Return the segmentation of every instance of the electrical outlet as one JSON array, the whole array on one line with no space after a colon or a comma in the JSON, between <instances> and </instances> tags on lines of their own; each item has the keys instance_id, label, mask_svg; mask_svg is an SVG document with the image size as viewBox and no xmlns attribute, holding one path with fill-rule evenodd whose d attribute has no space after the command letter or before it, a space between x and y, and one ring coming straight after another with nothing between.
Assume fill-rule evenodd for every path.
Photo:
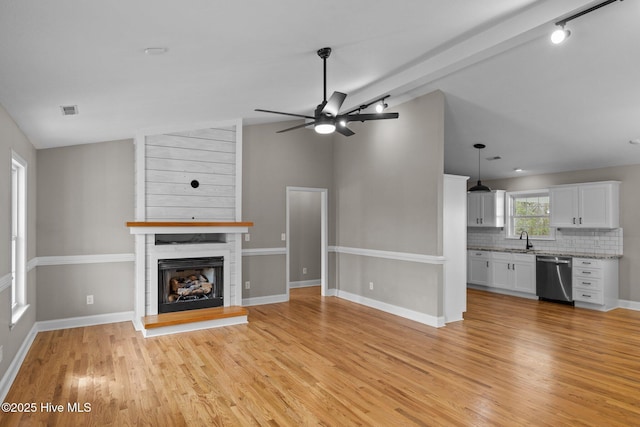
<instances>
[{"instance_id":1,"label":"electrical outlet","mask_svg":"<svg viewBox=\"0 0 640 427\"><path fill-rule=\"evenodd\" d=\"M282 233L281 236L281 241L286 241L286 233Z\"/></svg>"},{"instance_id":2,"label":"electrical outlet","mask_svg":"<svg viewBox=\"0 0 640 427\"><path fill-rule=\"evenodd\" d=\"M87 295L86 300L87 305L95 304L94 303L94 296L92 295Z\"/></svg>"},{"instance_id":3,"label":"electrical outlet","mask_svg":"<svg viewBox=\"0 0 640 427\"><path fill-rule=\"evenodd\" d=\"M244 238L245 242L249 242L250 240L250 234L248 233L247 232L244 236Z\"/></svg>"},{"instance_id":4,"label":"electrical outlet","mask_svg":"<svg viewBox=\"0 0 640 427\"><path fill-rule=\"evenodd\" d=\"M305 266L302 270L302 273L306 275L307 273L307 269Z\"/></svg>"},{"instance_id":5,"label":"electrical outlet","mask_svg":"<svg viewBox=\"0 0 640 427\"><path fill-rule=\"evenodd\" d=\"M248 289L246 290L250 289L250 281L245 281L245 289Z\"/></svg>"},{"instance_id":6,"label":"electrical outlet","mask_svg":"<svg viewBox=\"0 0 640 427\"><path fill-rule=\"evenodd\" d=\"M374 284L373 282L369 282L369 289L372 290L374 289Z\"/></svg>"}]
</instances>

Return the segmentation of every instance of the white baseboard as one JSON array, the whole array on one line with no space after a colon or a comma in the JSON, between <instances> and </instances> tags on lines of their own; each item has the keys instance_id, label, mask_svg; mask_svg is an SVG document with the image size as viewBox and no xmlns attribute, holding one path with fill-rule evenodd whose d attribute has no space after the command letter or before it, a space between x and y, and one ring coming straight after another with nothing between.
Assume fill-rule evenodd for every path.
<instances>
[{"instance_id":1,"label":"white baseboard","mask_svg":"<svg viewBox=\"0 0 640 427\"><path fill-rule=\"evenodd\" d=\"M133 320L134 312L130 311L128 312L112 313L78 317L36 322L38 332L74 328L121 322Z\"/></svg>"},{"instance_id":2,"label":"white baseboard","mask_svg":"<svg viewBox=\"0 0 640 427\"><path fill-rule=\"evenodd\" d=\"M379 310L418 322L429 326L438 327L446 326L444 317L438 317L434 316L386 303L344 291L338 290L337 292L337 296L344 299Z\"/></svg>"},{"instance_id":3,"label":"white baseboard","mask_svg":"<svg viewBox=\"0 0 640 427\"><path fill-rule=\"evenodd\" d=\"M242 299L242 306L248 306L269 304L287 302L289 299L287 294L283 294L279 295L267 296L262 297L258 297L246 298Z\"/></svg>"},{"instance_id":4,"label":"white baseboard","mask_svg":"<svg viewBox=\"0 0 640 427\"><path fill-rule=\"evenodd\" d=\"M27 335L4 375L0 381L0 402L4 402L7 395L31 346L37 335L38 331L37 323L36 322Z\"/></svg>"},{"instance_id":5,"label":"white baseboard","mask_svg":"<svg viewBox=\"0 0 640 427\"><path fill-rule=\"evenodd\" d=\"M290 289L293 288L301 288L306 287L319 286L321 285L320 280L321 279L313 279L315 280L298 281L290 282L289 285Z\"/></svg>"},{"instance_id":6,"label":"white baseboard","mask_svg":"<svg viewBox=\"0 0 640 427\"><path fill-rule=\"evenodd\" d=\"M618 308L623 308L631 310L640 311L640 302L635 301L623 300L619 300L618 303Z\"/></svg>"},{"instance_id":7,"label":"white baseboard","mask_svg":"<svg viewBox=\"0 0 640 427\"><path fill-rule=\"evenodd\" d=\"M329 288L328 290L327 288L325 295L323 296L329 297L333 297L337 296L338 290L335 288Z\"/></svg>"}]
</instances>

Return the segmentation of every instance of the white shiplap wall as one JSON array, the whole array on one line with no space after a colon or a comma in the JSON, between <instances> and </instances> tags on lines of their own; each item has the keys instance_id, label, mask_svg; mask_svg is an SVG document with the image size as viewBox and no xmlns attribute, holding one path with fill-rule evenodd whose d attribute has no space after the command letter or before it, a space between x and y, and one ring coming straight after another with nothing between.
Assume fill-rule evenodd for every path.
<instances>
[{"instance_id":1,"label":"white shiplap wall","mask_svg":"<svg viewBox=\"0 0 640 427\"><path fill-rule=\"evenodd\" d=\"M145 140L145 216L147 221L182 221L186 220L205 221L234 221L236 217L236 131L235 126L208 129L159 135L147 136ZM193 188L190 183L196 179L200 184L198 188Z\"/></svg>"},{"instance_id":2,"label":"white shiplap wall","mask_svg":"<svg viewBox=\"0 0 640 427\"><path fill-rule=\"evenodd\" d=\"M138 177L144 182L136 187L144 194L144 199L136 198L143 205L144 217L139 219L149 221L239 221L241 214L238 201L240 180L241 133L235 124L195 130L143 136L144 146L136 166L143 165ZM229 293L231 304L239 304L241 297L238 285L240 271L239 234L226 234L226 244L198 245L205 257L208 250L225 249L229 251L230 281ZM157 302L150 298L151 287L158 286L150 283L150 268L157 268L150 265L150 253L154 251L154 235L139 236L144 239L144 314L157 314ZM200 183L196 189L191 186L192 179Z\"/></svg>"}]
</instances>

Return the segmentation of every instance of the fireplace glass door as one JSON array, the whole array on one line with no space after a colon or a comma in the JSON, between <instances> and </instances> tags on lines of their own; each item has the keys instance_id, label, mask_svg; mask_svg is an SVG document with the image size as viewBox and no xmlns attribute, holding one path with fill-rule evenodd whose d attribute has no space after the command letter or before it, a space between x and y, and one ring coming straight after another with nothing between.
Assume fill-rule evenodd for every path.
<instances>
[{"instance_id":1,"label":"fireplace glass door","mask_svg":"<svg viewBox=\"0 0 640 427\"><path fill-rule=\"evenodd\" d=\"M200 258L166 259L158 260L158 313L163 313L212 307L223 306L223 271L224 257L205 257Z\"/></svg>"}]
</instances>

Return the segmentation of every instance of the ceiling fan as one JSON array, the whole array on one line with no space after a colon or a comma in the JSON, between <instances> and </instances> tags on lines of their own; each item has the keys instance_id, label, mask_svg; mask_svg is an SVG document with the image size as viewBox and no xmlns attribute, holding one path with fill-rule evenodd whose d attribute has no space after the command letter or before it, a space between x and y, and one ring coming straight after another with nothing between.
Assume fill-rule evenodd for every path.
<instances>
[{"instance_id":1,"label":"ceiling fan","mask_svg":"<svg viewBox=\"0 0 640 427\"><path fill-rule=\"evenodd\" d=\"M313 125L316 132L323 134L328 134L336 131L345 136L355 135L353 131L347 127L347 123L358 121L362 122L371 120L396 119L399 117L399 113L384 113L382 112L387 105L384 100L390 96L386 95L371 102L360 106L344 113L340 113L339 110L347 96L345 93L335 91L327 101L326 78L326 61L331 53L331 48L326 47L318 50L317 54L323 61L324 95L322 103L317 106L313 116L304 115L261 109L255 109L255 111L271 113L303 118L313 120L302 124L278 131L277 133L285 132ZM377 114L362 114L361 111L374 104L377 104L376 107Z\"/></svg>"}]
</instances>

